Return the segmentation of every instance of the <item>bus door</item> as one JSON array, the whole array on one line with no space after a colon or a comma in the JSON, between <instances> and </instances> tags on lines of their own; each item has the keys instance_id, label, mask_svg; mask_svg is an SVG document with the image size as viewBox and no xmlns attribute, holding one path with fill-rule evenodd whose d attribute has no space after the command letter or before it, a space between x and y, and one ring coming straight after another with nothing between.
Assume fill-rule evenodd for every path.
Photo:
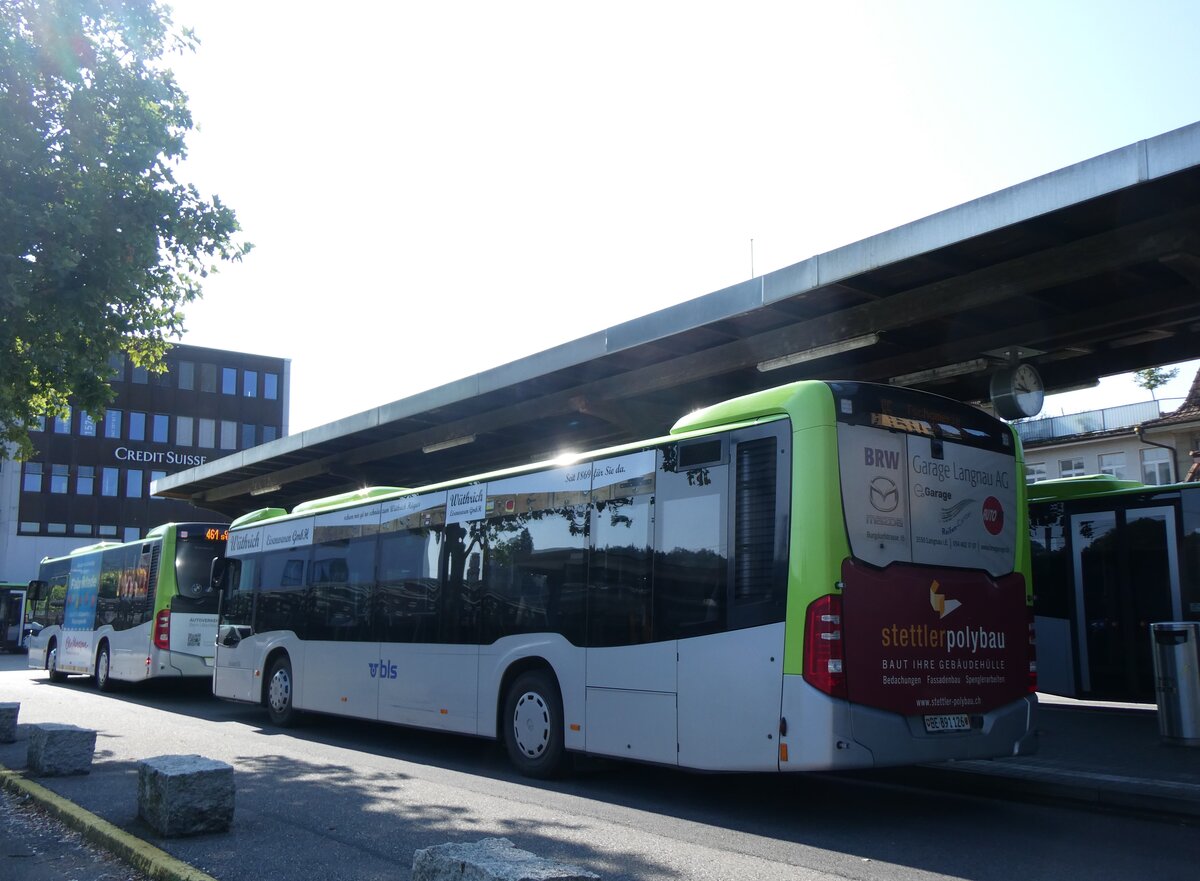
<instances>
[{"instance_id":1,"label":"bus door","mask_svg":"<svg viewBox=\"0 0 1200 881\"><path fill-rule=\"evenodd\" d=\"M1176 510L1170 506L1148 506L1071 515L1071 519L1080 683L1082 695L1125 700L1153 700L1155 695L1149 623L1179 619L1181 606Z\"/></svg>"},{"instance_id":2,"label":"bus door","mask_svg":"<svg viewBox=\"0 0 1200 881\"><path fill-rule=\"evenodd\" d=\"M254 666L255 661L253 641L249 639L253 632L254 594L253 589L258 560L252 558L243 560L229 558L214 561L214 587L220 591L218 624L215 650L213 691L217 696L252 702L257 699Z\"/></svg>"},{"instance_id":3,"label":"bus door","mask_svg":"<svg viewBox=\"0 0 1200 881\"><path fill-rule=\"evenodd\" d=\"M22 590L0 588L0 650L14 652L20 649L25 617L25 604L26 592Z\"/></svg>"}]
</instances>

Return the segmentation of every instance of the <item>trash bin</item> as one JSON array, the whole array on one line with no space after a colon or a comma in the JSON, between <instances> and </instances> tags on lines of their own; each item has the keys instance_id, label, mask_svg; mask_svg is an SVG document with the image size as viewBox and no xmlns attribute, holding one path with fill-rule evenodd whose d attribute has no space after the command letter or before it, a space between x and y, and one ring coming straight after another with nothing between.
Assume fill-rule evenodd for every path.
<instances>
[{"instance_id":1,"label":"trash bin","mask_svg":"<svg viewBox=\"0 0 1200 881\"><path fill-rule=\"evenodd\" d=\"M1200 643L1200 622L1163 622L1150 624L1160 735L1163 741L1172 745L1200 746Z\"/></svg>"}]
</instances>

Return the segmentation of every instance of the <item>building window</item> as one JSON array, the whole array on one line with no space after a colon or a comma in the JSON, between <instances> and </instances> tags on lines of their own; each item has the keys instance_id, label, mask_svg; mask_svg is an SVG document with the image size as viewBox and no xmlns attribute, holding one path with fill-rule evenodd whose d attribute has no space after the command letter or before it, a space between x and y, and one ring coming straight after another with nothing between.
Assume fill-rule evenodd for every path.
<instances>
[{"instance_id":1,"label":"building window","mask_svg":"<svg viewBox=\"0 0 1200 881\"><path fill-rule=\"evenodd\" d=\"M23 534L36 534L40 532L40 523L29 521L20 521L19 532Z\"/></svg>"},{"instance_id":2,"label":"building window","mask_svg":"<svg viewBox=\"0 0 1200 881\"><path fill-rule=\"evenodd\" d=\"M237 395L237 369L227 367L222 369L222 393L228 395Z\"/></svg>"},{"instance_id":3,"label":"building window","mask_svg":"<svg viewBox=\"0 0 1200 881\"><path fill-rule=\"evenodd\" d=\"M243 376L243 396L251 398L257 397L257 371L245 370Z\"/></svg>"},{"instance_id":4,"label":"building window","mask_svg":"<svg viewBox=\"0 0 1200 881\"><path fill-rule=\"evenodd\" d=\"M123 542L131 542L138 541L141 537L140 530L136 527L127 527L124 529Z\"/></svg>"},{"instance_id":5,"label":"building window","mask_svg":"<svg viewBox=\"0 0 1200 881\"><path fill-rule=\"evenodd\" d=\"M67 527L65 523L51 522L47 524L47 533L53 535L65 535L67 531Z\"/></svg>"},{"instance_id":6,"label":"building window","mask_svg":"<svg viewBox=\"0 0 1200 881\"><path fill-rule=\"evenodd\" d=\"M68 466L64 464L52 464L50 467L50 492L54 494L64 494L68 493L69 472Z\"/></svg>"},{"instance_id":7,"label":"building window","mask_svg":"<svg viewBox=\"0 0 1200 881\"><path fill-rule=\"evenodd\" d=\"M123 414L121 410L109 409L105 415L105 438L113 439L117 439L121 438L121 424Z\"/></svg>"},{"instance_id":8,"label":"building window","mask_svg":"<svg viewBox=\"0 0 1200 881\"><path fill-rule=\"evenodd\" d=\"M117 527L114 525L100 525L97 530L97 534L101 537L115 537L117 534Z\"/></svg>"},{"instance_id":9,"label":"building window","mask_svg":"<svg viewBox=\"0 0 1200 881\"><path fill-rule=\"evenodd\" d=\"M1149 485L1164 485L1172 482L1172 470L1169 451L1161 448L1141 449L1142 482Z\"/></svg>"},{"instance_id":10,"label":"building window","mask_svg":"<svg viewBox=\"0 0 1200 881\"><path fill-rule=\"evenodd\" d=\"M46 429L46 421L44 416L37 416L35 419L29 430L32 432L44 432Z\"/></svg>"},{"instance_id":11,"label":"building window","mask_svg":"<svg viewBox=\"0 0 1200 881\"><path fill-rule=\"evenodd\" d=\"M131 381L135 384L148 384L148 375L147 368L143 366L132 366Z\"/></svg>"},{"instance_id":12,"label":"building window","mask_svg":"<svg viewBox=\"0 0 1200 881\"><path fill-rule=\"evenodd\" d=\"M89 414L85 412L81 412L80 417L80 432L81 436L90 437L95 437L97 432L97 424L94 418Z\"/></svg>"},{"instance_id":13,"label":"building window","mask_svg":"<svg viewBox=\"0 0 1200 881\"><path fill-rule=\"evenodd\" d=\"M94 491L95 471L95 466L82 465L77 468L76 491L76 495L92 495Z\"/></svg>"},{"instance_id":14,"label":"building window","mask_svg":"<svg viewBox=\"0 0 1200 881\"><path fill-rule=\"evenodd\" d=\"M189 416L176 416L176 444L183 446L192 446L194 441L193 424L193 418Z\"/></svg>"},{"instance_id":15,"label":"building window","mask_svg":"<svg viewBox=\"0 0 1200 881\"><path fill-rule=\"evenodd\" d=\"M73 532L75 535L86 536L92 535L92 526L89 524L73 524Z\"/></svg>"},{"instance_id":16,"label":"building window","mask_svg":"<svg viewBox=\"0 0 1200 881\"><path fill-rule=\"evenodd\" d=\"M213 419L202 418L198 420L198 446L204 448L213 448L215 445L215 433L216 427Z\"/></svg>"},{"instance_id":17,"label":"building window","mask_svg":"<svg viewBox=\"0 0 1200 881\"><path fill-rule=\"evenodd\" d=\"M101 474L101 496L114 497L118 495L119 477L118 469L114 467L103 467Z\"/></svg>"},{"instance_id":18,"label":"building window","mask_svg":"<svg viewBox=\"0 0 1200 881\"><path fill-rule=\"evenodd\" d=\"M1084 459L1080 458L1065 459L1059 460L1059 476L1064 477L1081 476L1085 474Z\"/></svg>"},{"instance_id":19,"label":"building window","mask_svg":"<svg viewBox=\"0 0 1200 881\"><path fill-rule=\"evenodd\" d=\"M55 417L54 432L57 434L71 434L71 408L68 406L64 414Z\"/></svg>"},{"instance_id":20,"label":"building window","mask_svg":"<svg viewBox=\"0 0 1200 881\"><path fill-rule=\"evenodd\" d=\"M129 469L126 473L126 492L125 494L127 498L138 498L142 497L143 471L140 469Z\"/></svg>"},{"instance_id":21,"label":"building window","mask_svg":"<svg viewBox=\"0 0 1200 881\"><path fill-rule=\"evenodd\" d=\"M157 443L168 443L169 417L164 414L153 414L152 419L152 440Z\"/></svg>"},{"instance_id":22,"label":"building window","mask_svg":"<svg viewBox=\"0 0 1200 881\"><path fill-rule=\"evenodd\" d=\"M110 369L112 381L123 381L125 360L123 354L115 353L109 356L108 364Z\"/></svg>"},{"instance_id":23,"label":"building window","mask_svg":"<svg viewBox=\"0 0 1200 881\"><path fill-rule=\"evenodd\" d=\"M151 471L150 476L151 484L166 477L166 471ZM150 495L150 499L153 501L161 501L165 499L160 496Z\"/></svg>"},{"instance_id":24,"label":"building window","mask_svg":"<svg viewBox=\"0 0 1200 881\"><path fill-rule=\"evenodd\" d=\"M208 364L202 363L200 366L200 391L205 392L216 392L216 374L217 367L213 364Z\"/></svg>"},{"instance_id":25,"label":"building window","mask_svg":"<svg viewBox=\"0 0 1200 881\"><path fill-rule=\"evenodd\" d=\"M194 390L194 363L189 361L180 361L178 364L178 388L182 390Z\"/></svg>"},{"instance_id":26,"label":"building window","mask_svg":"<svg viewBox=\"0 0 1200 881\"><path fill-rule=\"evenodd\" d=\"M256 446L256 426L253 424L242 424L241 429L241 448L246 449Z\"/></svg>"},{"instance_id":27,"label":"building window","mask_svg":"<svg viewBox=\"0 0 1200 881\"><path fill-rule=\"evenodd\" d=\"M276 400L278 397L278 375L273 373L263 373L263 398L270 400Z\"/></svg>"},{"instance_id":28,"label":"building window","mask_svg":"<svg viewBox=\"0 0 1200 881\"><path fill-rule=\"evenodd\" d=\"M222 420L220 434L220 448L226 450L231 450L236 449L237 423L231 420Z\"/></svg>"},{"instance_id":29,"label":"building window","mask_svg":"<svg viewBox=\"0 0 1200 881\"><path fill-rule=\"evenodd\" d=\"M41 492L42 488L42 484L43 464L36 462L26 462L24 465L24 474L22 488L24 492Z\"/></svg>"},{"instance_id":30,"label":"building window","mask_svg":"<svg viewBox=\"0 0 1200 881\"><path fill-rule=\"evenodd\" d=\"M146 413L137 411L131 411L129 415L129 439L133 441L145 441L146 419Z\"/></svg>"},{"instance_id":31,"label":"building window","mask_svg":"<svg viewBox=\"0 0 1200 881\"><path fill-rule=\"evenodd\" d=\"M1027 463L1025 467L1026 475L1026 483L1031 484L1038 481L1047 479L1046 463Z\"/></svg>"},{"instance_id":32,"label":"building window","mask_svg":"<svg viewBox=\"0 0 1200 881\"><path fill-rule=\"evenodd\" d=\"M1117 479L1126 479L1126 457L1124 452L1100 454L1099 459L1099 473L1109 475Z\"/></svg>"},{"instance_id":33,"label":"building window","mask_svg":"<svg viewBox=\"0 0 1200 881\"><path fill-rule=\"evenodd\" d=\"M276 427L263 425L262 430L262 442L265 443L272 441L277 438L277 431Z\"/></svg>"}]
</instances>

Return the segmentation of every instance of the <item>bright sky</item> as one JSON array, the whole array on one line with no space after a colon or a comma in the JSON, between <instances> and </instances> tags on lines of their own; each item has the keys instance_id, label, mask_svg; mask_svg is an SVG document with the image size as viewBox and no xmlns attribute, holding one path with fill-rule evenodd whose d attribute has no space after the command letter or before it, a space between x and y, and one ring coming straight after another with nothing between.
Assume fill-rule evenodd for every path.
<instances>
[{"instance_id":1,"label":"bright sky","mask_svg":"<svg viewBox=\"0 0 1200 881\"><path fill-rule=\"evenodd\" d=\"M310 2L271 0L175 0L175 21L195 29L203 46L174 65L197 123L184 176L235 208L255 251L207 282L204 300L188 309L186 343L291 358L291 433L393 401L799 261L1102 153L1200 120L1200 2L1011 1L1007 2L605 2ZM1047 403L1051 415L1149 398L1126 377L1087 396ZM1189 363L1159 398L1184 396L1200 361Z\"/></svg>"}]
</instances>

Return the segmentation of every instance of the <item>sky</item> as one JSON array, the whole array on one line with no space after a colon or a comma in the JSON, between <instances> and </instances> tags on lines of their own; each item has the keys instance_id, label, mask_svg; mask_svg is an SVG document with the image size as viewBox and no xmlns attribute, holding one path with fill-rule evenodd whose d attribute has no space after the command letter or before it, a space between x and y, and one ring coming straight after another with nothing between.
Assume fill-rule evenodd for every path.
<instances>
[{"instance_id":1,"label":"sky","mask_svg":"<svg viewBox=\"0 0 1200 881\"><path fill-rule=\"evenodd\" d=\"M203 300L187 307L184 342L291 359L290 433L321 425L508 362L800 261L1063 167L1200 120L1200 2L1137 2L852 2L486 2L175 0L174 18L201 38L199 51L171 61L196 121L181 176L234 208L254 251L206 281ZM1047 399L1046 415L1150 399L1124 375L1087 392ZM1169 403L1186 395L1200 360L1183 364L1177 381L1155 393Z\"/></svg>"}]
</instances>

